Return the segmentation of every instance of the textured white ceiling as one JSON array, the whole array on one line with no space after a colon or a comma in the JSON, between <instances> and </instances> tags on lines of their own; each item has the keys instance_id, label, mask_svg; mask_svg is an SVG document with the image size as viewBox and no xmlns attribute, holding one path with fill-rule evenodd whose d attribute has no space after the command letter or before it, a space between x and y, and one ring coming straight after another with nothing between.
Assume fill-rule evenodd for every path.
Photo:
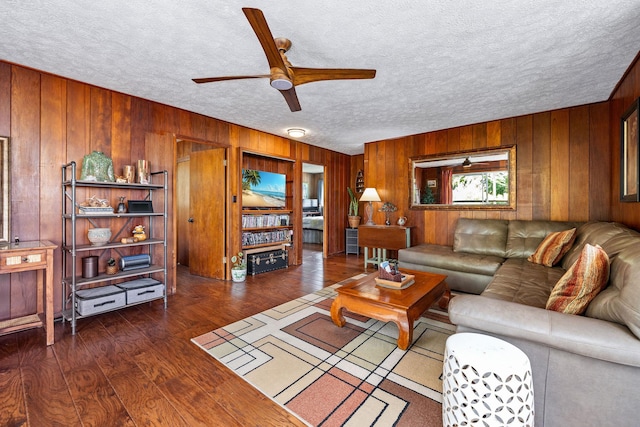
<instances>
[{"instance_id":1,"label":"textured white ceiling","mask_svg":"<svg viewBox=\"0 0 640 427\"><path fill-rule=\"evenodd\" d=\"M3 0L0 4L0 59L192 111L284 137L288 127L306 128L304 142L348 154L363 153L363 143L508 117L606 100L640 47L640 0L494 0L490 1L410 0L377 1L311 0L247 1L197 0L29 1ZM377 68L377 78L370 80L316 82L296 87L302 111L291 113L283 97L264 79L233 81L196 85L191 78L229 75L268 74L269 70L263 51L241 8L256 7L263 11L274 37L287 37L294 43L287 56L295 67Z\"/></svg>"}]
</instances>

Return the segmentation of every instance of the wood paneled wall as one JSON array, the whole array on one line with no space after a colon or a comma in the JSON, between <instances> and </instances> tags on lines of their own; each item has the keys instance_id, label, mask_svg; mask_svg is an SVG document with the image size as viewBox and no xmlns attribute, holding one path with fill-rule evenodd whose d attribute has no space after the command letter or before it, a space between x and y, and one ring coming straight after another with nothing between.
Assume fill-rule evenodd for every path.
<instances>
[{"instance_id":1,"label":"wood paneled wall","mask_svg":"<svg viewBox=\"0 0 640 427\"><path fill-rule=\"evenodd\" d=\"M295 159L293 191L293 206L301 205L301 162L309 160L326 166L327 198L335 198L327 212L346 212L346 183L349 178L349 156L284 138L249 129L197 114L13 64L0 62L0 135L11 137L11 180L12 214L11 233L23 240L49 240L60 246L61 240L61 166L73 160L80 165L84 155L94 150L100 150L113 159L115 170L138 159L151 159L151 170L169 170L169 182L173 183L176 154L176 138L227 147L228 157L228 222L228 256L240 247L240 204L231 204L231 194L240 195L240 151L245 150L267 156ZM0 276L0 320L35 312L35 272ZM328 254L344 251L344 229L347 215L330 214L325 225L329 228ZM55 253L55 306L58 311L61 306L61 253L59 248ZM301 240L293 247L301 260ZM175 245L170 245L169 258L175 260ZM169 288L175 288L175 283L169 283ZM301 224L301 215L295 224Z\"/></svg>"},{"instance_id":2,"label":"wood paneled wall","mask_svg":"<svg viewBox=\"0 0 640 427\"><path fill-rule=\"evenodd\" d=\"M610 101L499 120L367 144L364 155L350 156L246 128L168 106L0 61L0 134L11 136L12 235L24 240L47 239L59 245L61 240L60 166L72 160L79 162L91 150L103 151L112 158L116 167L144 158L157 159L152 169L167 169L172 183L176 150L174 137L148 138L149 133L168 135L228 147L228 237L229 254L240 246L240 204L230 204L231 194L239 195L240 151L244 150L263 155L294 159L293 205L301 206L302 161L325 165L327 254L343 252L348 203L347 186L354 186L357 169L365 169L365 186L377 188L383 200L395 203L400 210L393 216L406 215L414 227L413 244L422 242L451 244L453 226L459 217L577 220L616 220L640 229L639 203L619 203L619 122L621 114L640 93L640 67L636 58L612 95ZM408 158L412 156L512 144L517 144L517 210L511 211L408 211ZM35 312L34 273L21 273L0 278L0 319ZM60 250L56 250L55 307L60 308ZM301 213L298 209L293 220L301 225ZM301 254L301 240L298 236L294 246ZM384 215L376 211L376 221L381 224Z\"/></svg>"},{"instance_id":3,"label":"wood paneled wall","mask_svg":"<svg viewBox=\"0 0 640 427\"><path fill-rule=\"evenodd\" d=\"M408 216L408 225L412 225L412 244L425 243L452 244L454 227L459 217L521 219L569 220L579 221L609 219L611 171L609 139L609 102L593 104L510 118L394 139L365 144L364 163L366 187L376 187L383 202L392 201L399 208L391 220L403 215ZM511 145L517 146L517 209L513 211L463 211L409 210L409 178L408 159L412 156ZM384 223L384 214L376 211L373 219L379 224ZM352 169L352 180L356 177Z\"/></svg>"},{"instance_id":4,"label":"wood paneled wall","mask_svg":"<svg viewBox=\"0 0 640 427\"><path fill-rule=\"evenodd\" d=\"M640 230L640 203L636 202L631 203L627 202L624 203L620 202L620 160L621 118L624 113L637 98L640 97L640 52L631 64L627 71L616 88L611 97L611 114L610 119L611 125L610 130L612 165L612 180L611 192L612 196L611 211L611 219L623 223Z\"/></svg>"}]
</instances>

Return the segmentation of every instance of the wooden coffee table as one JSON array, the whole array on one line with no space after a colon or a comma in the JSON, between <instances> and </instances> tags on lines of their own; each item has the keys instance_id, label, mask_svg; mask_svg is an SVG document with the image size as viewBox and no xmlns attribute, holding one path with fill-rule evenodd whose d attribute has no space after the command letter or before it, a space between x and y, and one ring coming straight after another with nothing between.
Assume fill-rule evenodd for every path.
<instances>
[{"instance_id":1,"label":"wooden coffee table","mask_svg":"<svg viewBox=\"0 0 640 427\"><path fill-rule=\"evenodd\" d=\"M450 296L450 291L445 281L447 276L443 275L402 269L402 273L415 275L415 283L407 288L402 290L391 289L378 286L374 279L378 276L377 272L370 274L365 277L344 285L336 289L337 295L331 307L331 317L334 323L340 327L345 326L345 319L342 313L343 309L368 317L383 321L391 321L397 324L399 330L398 347L403 350L407 349L413 340L413 325L415 320L439 298L439 307L446 309Z\"/></svg>"}]
</instances>

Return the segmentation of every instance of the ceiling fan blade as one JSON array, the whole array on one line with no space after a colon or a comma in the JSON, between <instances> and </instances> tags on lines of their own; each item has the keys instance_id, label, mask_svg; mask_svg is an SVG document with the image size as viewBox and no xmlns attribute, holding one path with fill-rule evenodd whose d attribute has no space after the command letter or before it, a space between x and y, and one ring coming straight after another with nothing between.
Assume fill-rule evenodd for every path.
<instances>
[{"instance_id":1,"label":"ceiling fan blade","mask_svg":"<svg viewBox=\"0 0 640 427\"><path fill-rule=\"evenodd\" d=\"M216 82L220 81L233 80L245 79L262 78L270 78L270 75L255 75L251 76L230 76L220 77L200 78L196 78L192 79L194 82L199 84L204 83Z\"/></svg>"},{"instance_id":2,"label":"ceiling fan blade","mask_svg":"<svg viewBox=\"0 0 640 427\"><path fill-rule=\"evenodd\" d=\"M261 10L253 8L242 8L243 11L261 44L267 58L270 68L278 68L286 73L286 67L274 41L274 38L269 28L265 18Z\"/></svg>"},{"instance_id":3,"label":"ceiling fan blade","mask_svg":"<svg viewBox=\"0 0 640 427\"><path fill-rule=\"evenodd\" d=\"M292 89L284 90L280 90L286 101L290 108L291 112L301 111L301 107L298 100L296 92L294 87L290 88Z\"/></svg>"},{"instance_id":4,"label":"ceiling fan blade","mask_svg":"<svg viewBox=\"0 0 640 427\"><path fill-rule=\"evenodd\" d=\"M293 81L294 85L299 85L312 82L327 80L358 79L374 79L377 70L369 69L330 69L294 67L290 67L294 77Z\"/></svg>"}]
</instances>

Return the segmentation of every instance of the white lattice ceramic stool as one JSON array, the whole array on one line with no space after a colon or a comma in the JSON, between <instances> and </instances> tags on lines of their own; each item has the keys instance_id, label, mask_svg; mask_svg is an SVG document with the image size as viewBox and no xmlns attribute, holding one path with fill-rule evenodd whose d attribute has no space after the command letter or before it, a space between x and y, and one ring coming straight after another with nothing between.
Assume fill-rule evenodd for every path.
<instances>
[{"instance_id":1,"label":"white lattice ceramic stool","mask_svg":"<svg viewBox=\"0 0 640 427\"><path fill-rule=\"evenodd\" d=\"M460 426L534 426L534 398L530 362L524 352L509 343L491 336L472 333L458 333L449 337L446 342L443 370L443 425L447 427Z\"/></svg>"}]
</instances>

